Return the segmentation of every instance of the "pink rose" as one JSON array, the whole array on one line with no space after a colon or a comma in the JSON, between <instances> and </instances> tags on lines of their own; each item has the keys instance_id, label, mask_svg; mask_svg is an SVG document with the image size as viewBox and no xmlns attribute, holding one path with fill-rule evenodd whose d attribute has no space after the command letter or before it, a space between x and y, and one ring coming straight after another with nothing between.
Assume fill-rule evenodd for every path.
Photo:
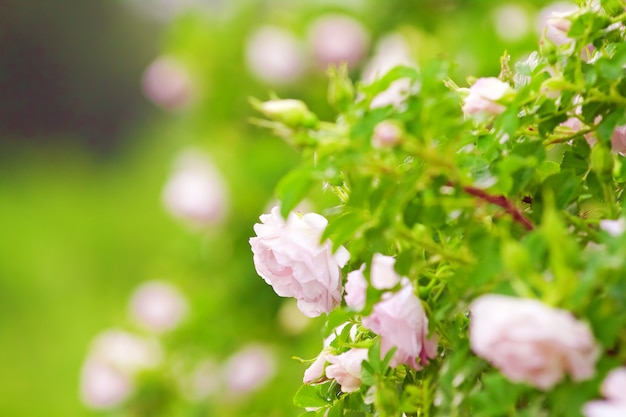
<instances>
[{"instance_id":1,"label":"pink rose","mask_svg":"<svg viewBox=\"0 0 626 417\"><path fill-rule=\"evenodd\" d=\"M335 379L341 386L342 392L353 392L358 390L361 385L361 363L368 358L368 350L361 348L354 348L338 355L332 355L326 350L322 351L315 360L304 373L303 382L307 384L326 381L328 379ZM330 365L326 366L327 362ZM323 377L325 373L326 378Z\"/></svg>"},{"instance_id":2,"label":"pink rose","mask_svg":"<svg viewBox=\"0 0 626 417\"><path fill-rule=\"evenodd\" d=\"M130 312L135 321L145 328L158 333L174 329L184 318L188 309L187 301L176 287L164 282L155 281L151 281L143 284L134 291L130 303Z\"/></svg>"},{"instance_id":3,"label":"pink rose","mask_svg":"<svg viewBox=\"0 0 626 417\"><path fill-rule=\"evenodd\" d=\"M506 83L494 77L480 78L469 88L469 94L465 97L462 109L466 115L481 114L497 115L503 112L507 108L499 102L507 95L511 94L514 90Z\"/></svg>"},{"instance_id":4,"label":"pink rose","mask_svg":"<svg viewBox=\"0 0 626 417\"><path fill-rule=\"evenodd\" d=\"M606 376L602 384L601 391L606 400L605 401L599 400L587 402L583 409L583 414L587 417L621 417L626 416L626 367L621 367L613 370Z\"/></svg>"},{"instance_id":5,"label":"pink rose","mask_svg":"<svg viewBox=\"0 0 626 417\"><path fill-rule=\"evenodd\" d=\"M346 264L349 258L349 252L342 246L333 255L331 242L327 241L320 243L322 234L327 224L327 220L319 214L311 213L300 216L291 212L286 221L280 216L279 207L274 207L271 212L260 217L261 223L255 224L254 229L257 236L250 239L257 273L270 285L279 296L296 298L298 307L306 316L313 317L329 312L341 302L342 280L340 268Z\"/></svg>"},{"instance_id":6,"label":"pink rose","mask_svg":"<svg viewBox=\"0 0 626 417\"><path fill-rule=\"evenodd\" d=\"M392 120L387 120L376 124L371 141L372 147L379 149L386 148L390 148L400 143L404 135L404 131L400 123Z\"/></svg>"},{"instance_id":7,"label":"pink rose","mask_svg":"<svg viewBox=\"0 0 626 417\"><path fill-rule=\"evenodd\" d=\"M626 153L626 124L621 126L617 126L614 131L611 137L612 150L617 153L624 154Z\"/></svg>"},{"instance_id":8,"label":"pink rose","mask_svg":"<svg viewBox=\"0 0 626 417\"><path fill-rule=\"evenodd\" d=\"M309 28L307 38L315 59L320 67L324 69L331 65L338 65L344 63L350 68L355 67L363 58L366 54L369 43L369 36L363 25L351 17L333 14L329 14L316 19Z\"/></svg>"},{"instance_id":9,"label":"pink rose","mask_svg":"<svg viewBox=\"0 0 626 417\"><path fill-rule=\"evenodd\" d=\"M573 12L559 12L553 11L546 21L545 35L556 45L559 46L573 41L566 35L571 28L572 22L570 18Z\"/></svg>"},{"instance_id":10,"label":"pink rose","mask_svg":"<svg viewBox=\"0 0 626 417\"><path fill-rule=\"evenodd\" d=\"M331 355L327 355L327 361L331 364L326 367L326 376L337 381L341 386L341 390L347 393L357 391L361 385L361 364L368 356L368 350L361 348L354 348L337 356Z\"/></svg>"},{"instance_id":11,"label":"pink rose","mask_svg":"<svg viewBox=\"0 0 626 417\"><path fill-rule=\"evenodd\" d=\"M305 59L302 45L292 33L277 27L265 26L256 31L247 42L246 49L246 61L249 71L258 79L267 83L281 85L293 83L301 76L305 68Z\"/></svg>"},{"instance_id":12,"label":"pink rose","mask_svg":"<svg viewBox=\"0 0 626 417\"><path fill-rule=\"evenodd\" d=\"M366 299L367 282L364 276L363 271L365 267L365 263L360 269L348 273L345 288L345 299L347 306L357 311L361 311L365 307Z\"/></svg>"},{"instance_id":13,"label":"pink rose","mask_svg":"<svg viewBox=\"0 0 626 417\"><path fill-rule=\"evenodd\" d=\"M174 58L165 56L156 59L146 70L143 75L142 82L143 92L151 101L160 106L170 110L178 110L186 107L193 101L194 95L194 86L187 70L182 64Z\"/></svg>"},{"instance_id":14,"label":"pink rose","mask_svg":"<svg viewBox=\"0 0 626 417\"><path fill-rule=\"evenodd\" d=\"M383 295L383 300L375 305L370 316L363 318L363 325L381 336L381 354L384 355L395 346L397 349L390 366L397 366L404 363L415 369L421 369L420 363L425 365L429 358L435 358L437 351L437 342L432 339L427 339L428 331L428 321L421 302L413 291L413 287L406 278L403 282L403 288L397 293L387 293Z\"/></svg>"},{"instance_id":15,"label":"pink rose","mask_svg":"<svg viewBox=\"0 0 626 417\"><path fill-rule=\"evenodd\" d=\"M244 348L230 357L224 366L224 375L227 388L234 393L247 393L258 389L265 385L276 373L276 363L273 352L265 346L253 344Z\"/></svg>"},{"instance_id":16,"label":"pink rose","mask_svg":"<svg viewBox=\"0 0 626 417\"><path fill-rule=\"evenodd\" d=\"M228 206L228 195L227 188L220 173L209 158L202 153L194 150L186 150L176 159L174 171L168 180L162 192L162 198L164 206L173 216L186 222L195 227L203 227L221 222L226 215Z\"/></svg>"},{"instance_id":17,"label":"pink rose","mask_svg":"<svg viewBox=\"0 0 626 417\"><path fill-rule=\"evenodd\" d=\"M583 408L583 413L585 417L622 417L626 416L626 404L622 403L618 403L609 401L604 401L598 400L596 401L591 401L586 403Z\"/></svg>"},{"instance_id":18,"label":"pink rose","mask_svg":"<svg viewBox=\"0 0 626 417\"><path fill-rule=\"evenodd\" d=\"M601 390L604 397L612 401L619 402L626 408L626 367L621 367L611 371L604 379Z\"/></svg>"},{"instance_id":19,"label":"pink rose","mask_svg":"<svg viewBox=\"0 0 626 417\"><path fill-rule=\"evenodd\" d=\"M400 281L400 277L396 272L394 268L395 262L395 258L377 253L373 255L370 274L370 281L373 287L380 290L393 288Z\"/></svg>"},{"instance_id":20,"label":"pink rose","mask_svg":"<svg viewBox=\"0 0 626 417\"><path fill-rule=\"evenodd\" d=\"M576 381L590 379L595 373L595 364L599 354L599 349L588 326L576 320L569 312L549 307L536 300L524 299L490 294L479 297L471 305L470 342L473 351L479 356L487 360L513 382L526 382L543 390L548 390L562 379L566 372Z\"/></svg>"}]
</instances>

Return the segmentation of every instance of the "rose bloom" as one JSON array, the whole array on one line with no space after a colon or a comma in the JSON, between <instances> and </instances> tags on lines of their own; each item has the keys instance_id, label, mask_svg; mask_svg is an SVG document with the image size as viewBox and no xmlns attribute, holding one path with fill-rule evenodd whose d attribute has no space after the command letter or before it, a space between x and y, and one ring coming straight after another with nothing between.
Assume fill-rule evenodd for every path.
<instances>
[{"instance_id":1,"label":"rose bloom","mask_svg":"<svg viewBox=\"0 0 626 417\"><path fill-rule=\"evenodd\" d=\"M355 348L336 356L332 355L328 355L326 359L331 364L326 367L326 376L337 381L341 386L341 390L347 393L357 391L361 385L361 364L368 356L368 350L361 348Z\"/></svg>"},{"instance_id":2,"label":"rose bloom","mask_svg":"<svg viewBox=\"0 0 626 417\"><path fill-rule=\"evenodd\" d=\"M342 246L333 255L331 241L320 243L322 234L327 224L327 220L319 214L311 213L300 216L291 212L286 221L281 217L279 207L274 207L270 213L260 216L261 223L253 225L257 236L250 239L255 267L259 275L270 285L279 296L296 298L298 308L309 317L315 317L330 311L341 302L342 280L340 268L346 264L349 258L349 252Z\"/></svg>"},{"instance_id":3,"label":"rose bloom","mask_svg":"<svg viewBox=\"0 0 626 417\"><path fill-rule=\"evenodd\" d=\"M333 14L329 14L316 19L311 25L308 30L308 42L315 58L319 66L324 69L331 65L347 64L348 68L353 68L361 61L366 54L369 43L369 36L363 25L351 17Z\"/></svg>"},{"instance_id":4,"label":"rose bloom","mask_svg":"<svg viewBox=\"0 0 626 417\"><path fill-rule=\"evenodd\" d=\"M626 367L621 367L611 371L605 378L602 385L601 391L604 397L610 400L622 403L622 405L626 406Z\"/></svg>"},{"instance_id":5,"label":"rose bloom","mask_svg":"<svg viewBox=\"0 0 626 417\"><path fill-rule=\"evenodd\" d=\"M588 326L578 321L567 311L552 308L534 300L489 294L480 297L471 303L470 341L471 348L477 355L487 360L513 382L525 382L543 390L548 390L562 379L566 372L576 381L590 379L595 373L595 364L599 354L599 349Z\"/></svg>"},{"instance_id":6,"label":"rose bloom","mask_svg":"<svg viewBox=\"0 0 626 417\"><path fill-rule=\"evenodd\" d=\"M221 175L208 157L201 152L193 150L186 150L176 159L174 171L168 180L162 192L162 198L165 208L175 217L182 220L195 227L203 227L216 224L222 221L226 214L228 205L228 199L227 188Z\"/></svg>"},{"instance_id":7,"label":"rose bloom","mask_svg":"<svg viewBox=\"0 0 626 417\"><path fill-rule=\"evenodd\" d=\"M363 271L365 267L364 263L360 269L351 272L347 274L347 279L345 287L345 294L344 298L346 302L347 306L357 311L361 311L365 307L366 299L367 282L364 276Z\"/></svg>"},{"instance_id":8,"label":"rose bloom","mask_svg":"<svg viewBox=\"0 0 626 417\"><path fill-rule=\"evenodd\" d=\"M247 393L258 389L265 385L276 373L276 362L273 353L266 347L259 345L251 345L236 353L228 359L224 367L224 376L227 388L234 393Z\"/></svg>"},{"instance_id":9,"label":"rose bloom","mask_svg":"<svg viewBox=\"0 0 626 417\"><path fill-rule=\"evenodd\" d=\"M497 102L513 91L511 87L506 83L494 77L488 77L486 78L479 78L469 89L469 95L465 97L462 109L466 115L479 114L484 114L497 115L503 112L507 107Z\"/></svg>"},{"instance_id":10,"label":"rose bloom","mask_svg":"<svg viewBox=\"0 0 626 417\"><path fill-rule=\"evenodd\" d=\"M158 366L162 359L162 353L160 345L155 341L138 336L121 330L112 329L100 333L93 342L89 353L81 369L80 393L83 403L87 406L94 409L108 409L117 406L131 395L134 389L133 379L138 372Z\"/></svg>"},{"instance_id":11,"label":"rose bloom","mask_svg":"<svg viewBox=\"0 0 626 417\"><path fill-rule=\"evenodd\" d=\"M194 94L194 86L190 76L187 70L182 63L171 57L164 56L158 58L153 62L149 66L144 73L142 80L143 91L146 96L157 105L170 110L176 110L185 108L192 102Z\"/></svg>"},{"instance_id":12,"label":"rose bloom","mask_svg":"<svg viewBox=\"0 0 626 417\"><path fill-rule=\"evenodd\" d=\"M187 301L177 289L177 288L165 282L151 281L143 284L136 289L131 298L130 305L130 311L131 315L135 321L145 328L158 333L174 329L184 318L188 309Z\"/></svg>"},{"instance_id":13,"label":"rose bloom","mask_svg":"<svg viewBox=\"0 0 626 417\"><path fill-rule=\"evenodd\" d=\"M300 77L305 68L305 60L302 46L298 40L289 32L280 28L271 26L264 26L256 31L247 42L246 49L246 62L249 70L257 79L270 84L282 85L294 82Z\"/></svg>"},{"instance_id":14,"label":"rose bloom","mask_svg":"<svg viewBox=\"0 0 626 417\"><path fill-rule=\"evenodd\" d=\"M315 360L304 373L303 382L307 384L324 381L323 377L325 373L328 379L335 379L341 386L342 392L353 392L358 390L361 385L361 366L363 361L367 359L368 355L368 350L363 348L353 348L346 352L336 355L332 355L326 350L322 351ZM325 363L329 363L328 367Z\"/></svg>"},{"instance_id":15,"label":"rose bloom","mask_svg":"<svg viewBox=\"0 0 626 417\"><path fill-rule=\"evenodd\" d=\"M591 401L586 403L583 408L583 413L585 417L622 417L626 416L626 403L619 403L611 401L605 401L597 400L595 401Z\"/></svg>"},{"instance_id":16,"label":"rose bloom","mask_svg":"<svg viewBox=\"0 0 626 417\"><path fill-rule=\"evenodd\" d=\"M393 346L397 349L391 361L391 366L395 367L401 364L405 364L417 370L421 369L421 365L426 364L429 358L434 358L437 353L437 342L433 339L427 339L428 331L428 320L420 300L413 292L413 287L408 280L404 279L402 283L404 287L397 293L387 293L383 295L383 300L375 305L371 315L362 319L363 325L381 336L381 355L385 355Z\"/></svg>"},{"instance_id":17,"label":"rose bloom","mask_svg":"<svg viewBox=\"0 0 626 417\"><path fill-rule=\"evenodd\" d=\"M400 143L404 134L404 130L398 122L389 120L385 120L377 124L374 130L371 141L372 147L377 149L390 148Z\"/></svg>"},{"instance_id":18,"label":"rose bloom","mask_svg":"<svg viewBox=\"0 0 626 417\"><path fill-rule=\"evenodd\" d=\"M394 67L399 66L411 66L415 68L416 64L411 55L410 47L404 36L398 33L385 35L377 44L375 54L364 68L362 78L363 82L370 83L383 76ZM370 104L370 109L378 108L390 105L397 107L402 106L406 100L408 96L416 92L416 87L411 84L410 79L406 78L402 78L395 81L384 91L380 93L374 98Z\"/></svg>"}]
</instances>

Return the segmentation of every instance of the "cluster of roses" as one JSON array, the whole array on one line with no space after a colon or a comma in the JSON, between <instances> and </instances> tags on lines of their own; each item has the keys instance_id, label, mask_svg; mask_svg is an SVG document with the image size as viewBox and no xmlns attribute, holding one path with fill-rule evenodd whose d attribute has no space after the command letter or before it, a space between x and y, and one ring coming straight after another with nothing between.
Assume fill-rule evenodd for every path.
<instances>
[{"instance_id":1,"label":"cluster of roses","mask_svg":"<svg viewBox=\"0 0 626 417\"><path fill-rule=\"evenodd\" d=\"M528 383L546 391L562 380L566 372L576 382L594 377L596 361L600 351L588 326L577 320L568 312L547 306L538 301L498 295L487 294L476 299L470 306L471 317L470 334L471 347L476 354L486 359L512 381ZM295 297L302 312L311 317L330 312L342 302L342 269L350 258L347 250L341 246L333 255L330 241L320 242L327 220L320 215L313 213L302 215L291 212L285 222L276 206L272 212L261 216L261 223L254 225L257 236L250 239L256 269L259 274L281 297ZM381 356L396 348L390 364L393 368L404 364L418 371L437 355L437 337L428 333L428 318L409 278L399 276L394 269L395 258L375 253L370 264L369 285L378 290L387 290L373 307L370 315L362 318L362 325L380 337ZM304 383L312 383L335 379L346 393L356 391L361 387L361 363L368 358L367 348L349 348L342 352L334 352L327 341L325 349L305 373ZM343 301L353 312L361 312L365 306L368 282L364 266L347 274Z\"/></svg>"}]
</instances>

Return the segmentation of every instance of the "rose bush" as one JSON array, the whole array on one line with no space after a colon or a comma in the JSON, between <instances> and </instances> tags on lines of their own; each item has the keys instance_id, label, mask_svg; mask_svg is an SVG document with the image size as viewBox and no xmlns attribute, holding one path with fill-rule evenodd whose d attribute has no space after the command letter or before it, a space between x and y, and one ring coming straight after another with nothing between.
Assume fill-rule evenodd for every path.
<instances>
[{"instance_id":1,"label":"rose bush","mask_svg":"<svg viewBox=\"0 0 626 417\"><path fill-rule=\"evenodd\" d=\"M376 55L394 54L403 65L383 71L375 55L361 82L352 83L345 69L330 71L329 101L340 112L333 121L292 122L290 108L270 114L255 106L270 119L259 124L270 128L302 152L303 162L278 183L282 215L288 216L302 198L327 193L317 202L328 219L314 242L351 251L341 304L343 274L336 262L329 263L338 274L328 303L315 311L328 313L323 350L308 368L293 402L309 411L304 416L473 416L477 417L617 415L622 412L621 397L614 399L619 377L609 377L602 391L606 401L594 400L600 390L598 376L626 358L625 284L626 270L624 225L626 162L622 153L622 127L626 125L626 1L582 2L579 9L549 18L538 51L513 64L505 53L498 77L480 77L467 88L458 87L447 64L433 61L417 68L406 56L402 36L390 37L387 49L379 49ZM293 283L291 260L309 256L308 249L291 252L273 269ZM340 359L360 348L360 372L348 371ZM549 39L554 33L566 38L562 47ZM264 279L269 275L256 265ZM279 296L290 291L277 289Z\"/></svg>"}]
</instances>

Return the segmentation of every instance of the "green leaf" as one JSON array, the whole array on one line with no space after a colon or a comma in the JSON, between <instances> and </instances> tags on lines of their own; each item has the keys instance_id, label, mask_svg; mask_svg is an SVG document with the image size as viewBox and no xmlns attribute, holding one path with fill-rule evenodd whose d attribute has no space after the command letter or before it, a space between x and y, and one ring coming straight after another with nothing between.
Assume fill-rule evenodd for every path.
<instances>
[{"instance_id":1,"label":"green leaf","mask_svg":"<svg viewBox=\"0 0 626 417\"><path fill-rule=\"evenodd\" d=\"M331 221L324 231L322 238L323 240L328 239L332 242L333 250L335 250L348 241L357 236L360 230L368 227L368 220L363 216L362 212L352 211L346 211L337 218Z\"/></svg>"},{"instance_id":2,"label":"green leaf","mask_svg":"<svg viewBox=\"0 0 626 417\"><path fill-rule=\"evenodd\" d=\"M288 214L296 207L309 192L314 184L312 177L312 168L308 167L301 167L290 172L280 180L276 189L276 193L281 203L281 207L280 207L282 218L287 218Z\"/></svg>"},{"instance_id":3,"label":"green leaf","mask_svg":"<svg viewBox=\"0 0 626 417\"><path fill-rule=\"evenodd\" d=\"M322 394L322 390L324 386L329 384L324 384L320 385L304 385L299 388L294 397L293 400L295 406L304 408L309 407L323 407L328 406L329 403L326 399Z\"/></svg>"}]
</instances>

